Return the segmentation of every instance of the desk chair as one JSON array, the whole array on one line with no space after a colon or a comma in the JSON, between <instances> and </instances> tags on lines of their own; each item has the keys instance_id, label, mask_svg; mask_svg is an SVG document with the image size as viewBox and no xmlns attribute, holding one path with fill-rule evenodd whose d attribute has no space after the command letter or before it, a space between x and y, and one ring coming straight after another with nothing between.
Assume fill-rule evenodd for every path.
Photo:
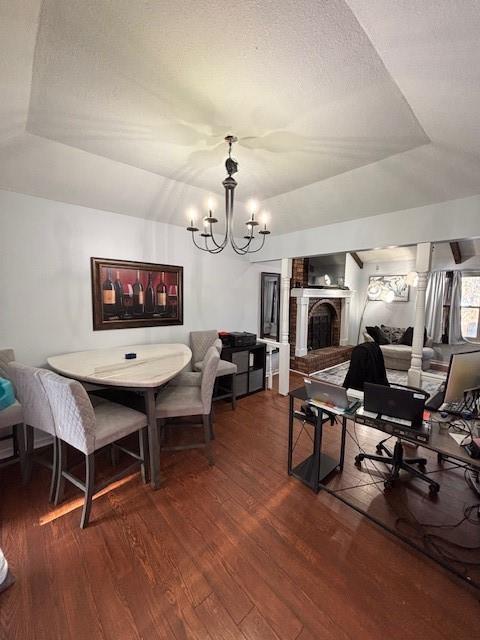
<instances>
[{"instance_id":1,"label":"desk chair","mask_svg":"<svg viewBox=\"0 0 480 640\"><path fill-rule=\"evenodd\" d=\"M222 350L222 343L216 330L207 330L203 331L195 331L190 333L190 347L192 351L192 370L198 372L202 371L204 359L208 350L211 346L215 347L220 355ZM227 376L231 377L231 393L216 397L216 399L227 398L231 399L232 408L236 409L236 383L237 365L231 362L220 359L218 365L216 378Z\"/></svg>"},{"instance_id":2,"label":"desk chair","mask_svg":"<svg viewBox=\"0 0 480 640\"><path fill-rule=\"evenodd\" d=\"M427 460L421 457L407 458L404 457L404 447L400 437L397 438L392 452L384 443L391 437L381 440L376 446L377 455L365 453L361 453L356 456L355 461L356 466L360 467L362 461L366 459L383 463L392 467L389 476L384 483L385 488L389 489L393 487L400 474L400 470L404 470L411 475L424 481L429 485L429 491L431 495L437 494L441 486L425 473ZM423 390L413 387L397 384L388 385L397 388L411 390L424 396L425 400L429 398L429 394ZM411 465L418 465L418 469Z\"/></svg>"}]
</instances>

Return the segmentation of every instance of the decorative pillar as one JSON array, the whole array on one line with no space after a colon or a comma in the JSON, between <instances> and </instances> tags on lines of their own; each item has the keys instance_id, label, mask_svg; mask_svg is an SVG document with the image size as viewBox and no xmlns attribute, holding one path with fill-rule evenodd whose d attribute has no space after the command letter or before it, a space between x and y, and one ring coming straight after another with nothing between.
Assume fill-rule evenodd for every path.
<instances>
[{"instance_id":1,"label":"decorative pillar","mask_svg":"<svg viewBox=\"0 0 480 640\"><path fill-rule=\"evenodd\" d=\"M305 356L308 352L308 322L309 298L305 296L297 297L297 306L296 329L296 341L295 356L300 357Z\"/></svg>"},{"instance_id":2,"label":"decorative pillar","mask_svg":"<svg viewBox=\"0 0 480 640\"><path fill-rule=\"evenodd\" d=\"M284 257L281 262L280 297L280 329L279 362L279 393L283 395L287 395L289 391L290 356L289 333L289 316L290 294L290 283L292 267L292 260Z\"/></svg>"},{"instance_id":3,"label":"decorative pillar","mask_svg":"<svg viewBox=\"0 0 480 640\"><path fill-rule=\"evenodd\" d=\"M425 309L427 281L431 266L431 243L422 243L417 245L417 250L416 269L418 276L418 281L416 293L415 318L412 345L412 350L411 365L408 371L408 385L421 388L422 378L422 366L424 335L425 321Z\"/></svg>"},{"instance_id":4,"label":"decorative pillar","mask_svg":"<svg viewBox=\"0 0 480 640\"><path fill-rule=\"evenodd\" d=\"M340 346L345 346L349 344L349 328L350 316L351 300L349 297L341 298L341 318L340 337L339 342Z\"/></svg>"}]
</instances>

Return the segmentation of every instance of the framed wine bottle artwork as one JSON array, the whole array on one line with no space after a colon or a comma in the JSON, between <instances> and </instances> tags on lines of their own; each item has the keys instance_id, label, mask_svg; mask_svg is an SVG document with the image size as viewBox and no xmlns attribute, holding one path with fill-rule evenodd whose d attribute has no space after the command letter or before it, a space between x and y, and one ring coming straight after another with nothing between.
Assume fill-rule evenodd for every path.
<instances>
[{"instance_id":1,"label":"framed wine bottle artwork","mask_svg":"<svg viewBox=\"0 0 480 640\"><path fill-rule=\"evenodd\" d=\"M93 324L94 330L102 330L174 325L183 325L183 267L179 266L99 258L91 257Z\"/></svg>"}]
</instances>

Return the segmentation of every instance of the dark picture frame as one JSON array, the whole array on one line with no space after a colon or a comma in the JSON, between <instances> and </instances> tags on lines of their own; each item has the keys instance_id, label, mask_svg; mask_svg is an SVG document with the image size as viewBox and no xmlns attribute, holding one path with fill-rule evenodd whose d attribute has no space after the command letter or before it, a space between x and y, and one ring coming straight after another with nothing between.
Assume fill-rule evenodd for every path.
<instances>
[{"instance_id":1,"label":"dark picture frame","mask_svg":"<svg viewBox=\"0 0 480 640\"><path fill-rule=\"evenodd\" d=\"M91 271L93 331L160 326L183 325L183 267L163 264L91 257Z\"/></svg>"},{"instance_id":2,"label":"dark picture frame","mask_svg":"<svg viewBox=\"0 0 480 640\"><path fill-rule=\"evenodd\" d=\"M280 296L280 273L261 272L261 290L260 313L260 337L279 341Z\"/></svg>"}]
</instances>

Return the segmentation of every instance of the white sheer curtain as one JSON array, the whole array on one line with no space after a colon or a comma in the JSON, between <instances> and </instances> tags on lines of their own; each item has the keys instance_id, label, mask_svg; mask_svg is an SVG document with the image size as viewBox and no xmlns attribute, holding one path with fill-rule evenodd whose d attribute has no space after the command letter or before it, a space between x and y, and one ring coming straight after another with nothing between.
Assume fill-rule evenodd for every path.
<instances>
[{"instance_id":1,"label":"white sheer curtain","mask_svg":"<svg viewBox=\"0 0 480 640\"><path fill-rule=\"evenodd\" d=\"M462 335L461 324L461 300L462 278L462 273L459 271L454 271L453 274L449 323L449 344L459 344L465 342Z\"/></svg>"},{"instance_id":2,"label":"white sheer curtain","mask_svg":"<svg viewBox=\"0 0 480 640\"><path fill-rule=\"evenodd\" d=\"M432 338L434 343L441 343L443 328L443 306L446 283L446 272L442 271L430 272L427 284L426 295L425 326L427 330L427 334Z\"/></svg>"}]
</instances>

